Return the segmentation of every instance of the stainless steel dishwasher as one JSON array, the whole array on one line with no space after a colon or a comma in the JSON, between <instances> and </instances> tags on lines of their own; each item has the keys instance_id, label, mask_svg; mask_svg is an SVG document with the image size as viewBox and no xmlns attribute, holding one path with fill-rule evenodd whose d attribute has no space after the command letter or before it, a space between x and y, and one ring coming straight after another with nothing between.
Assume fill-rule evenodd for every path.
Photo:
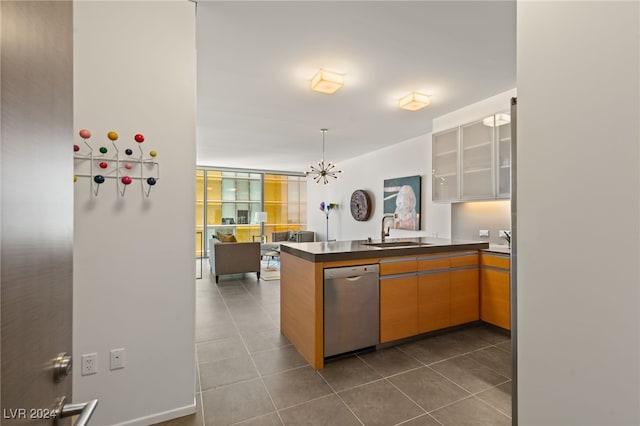
<instances>
[{"instance_id":1,"label":"stainless steel dishwasher","mask_svg":"<svg viewBox=\"0 0 640 426\"><path fill-rule=\"evenodd\" d=\"M376 345L379 343L379 265L372 265L354 266L324 269L324 358Z\"/></svg>"}]
</instances>

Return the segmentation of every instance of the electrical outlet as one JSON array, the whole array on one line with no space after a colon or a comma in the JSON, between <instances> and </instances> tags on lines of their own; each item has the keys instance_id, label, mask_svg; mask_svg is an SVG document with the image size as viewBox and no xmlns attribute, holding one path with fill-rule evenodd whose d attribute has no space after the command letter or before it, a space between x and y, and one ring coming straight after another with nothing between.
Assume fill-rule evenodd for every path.
<instances>
[{"instance_id":1,"label":"electrical outlet","mask_svg":"<svg viewBox=\"0 0 640 426\"><path fill-rule=\"evenodd\" d=\"M89 354L83 354L81 358L81 376L96 374L98 371L98 362L97 353L91 353Z\"/></svg>"},{"instance_id":2,"label":"electrical outlet","mask_svg":"<svg viewBox=\"0 0 640 426\"><path fill-rule=\"evenodd\" d=\"M491 236L489 234L489 230L479 230L479 237L487 237Z\"/></svg>"},{"instance_id":3,"label":"electrical outlet","mask_svg":"<svg viewBox=\"0 0 640 426\"><path fill-rule=\"evenodd\" d=\"M112 349L110 352L110 370L121 369L125 367L124 357L125 353L125 348L119 348L117 349Z\"/></svg>"},{"instance_id":4,"label":"electrical outlet","mask_svg":"<svg viewBox=\"0 0 640 426\"><path fill-rule=\"evenodd\" d=\"M510 232L506 230L499 230L499 237L502 238L506 238L507 234L507 232Z\"/></svg>"}]
</instances>

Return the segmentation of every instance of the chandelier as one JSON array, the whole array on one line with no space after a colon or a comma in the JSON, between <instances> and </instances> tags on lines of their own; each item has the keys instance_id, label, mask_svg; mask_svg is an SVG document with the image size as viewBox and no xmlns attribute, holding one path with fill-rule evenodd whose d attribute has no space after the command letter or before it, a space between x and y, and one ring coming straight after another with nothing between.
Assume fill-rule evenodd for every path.
<instances>
[{"instance_id":1,"label":"chandelier","mask_svg":"<svg viewBox=\"0 0 640 426\"><path fill-rule=\"evenodd\" d=\"M337 179L339 174L343 172L340 170L335 170L336 165L330 162L325 165L324 157L325 143L325 134L329 129L319 129L322 133L322 159L317 163L317 167L313 165L309 165L309 171L305 172L307 176L312 175L315 182L318 183L322 180L324 184L328 184L328 177Z\"/></svg>"}]
</instances>

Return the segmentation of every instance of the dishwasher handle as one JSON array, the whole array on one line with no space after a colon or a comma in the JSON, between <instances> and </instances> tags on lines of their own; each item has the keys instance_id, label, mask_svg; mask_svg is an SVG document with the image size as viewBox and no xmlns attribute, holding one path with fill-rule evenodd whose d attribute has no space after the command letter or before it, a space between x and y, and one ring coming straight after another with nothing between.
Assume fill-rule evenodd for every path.
<instances>
[{"instance_id":1,"label":"dishwasher handle","mask_svg":"<svg viewBox=\"0 0 640 426\"><path fill-rule=\"evenodd\" d=\"M373 264L371 265L364 265L324 269L324 280L335 279L356 279L362 276L365 276L373 274L379 274L379 264Z\"/></svg>"}]
</instances>

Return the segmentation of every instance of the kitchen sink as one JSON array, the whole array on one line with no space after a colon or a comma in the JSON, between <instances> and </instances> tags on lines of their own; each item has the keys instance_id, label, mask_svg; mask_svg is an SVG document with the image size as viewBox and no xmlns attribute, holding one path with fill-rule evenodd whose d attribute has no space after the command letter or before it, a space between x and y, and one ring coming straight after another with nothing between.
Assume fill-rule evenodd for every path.
<instances>
[{"instance_id":1,"label":"kitchen sink","mask_svg":"<svg viewBox=\"0 0 640 426\"><path fill-rule=\"evenodd\" d=\"M428 245L430 245L426 243L422 243L413 241L392 241L388 242L368 243L364 243L364 245L372 246L377 247L383 248L404 247L410 247Z\"/></svg>"}]
</instances>

